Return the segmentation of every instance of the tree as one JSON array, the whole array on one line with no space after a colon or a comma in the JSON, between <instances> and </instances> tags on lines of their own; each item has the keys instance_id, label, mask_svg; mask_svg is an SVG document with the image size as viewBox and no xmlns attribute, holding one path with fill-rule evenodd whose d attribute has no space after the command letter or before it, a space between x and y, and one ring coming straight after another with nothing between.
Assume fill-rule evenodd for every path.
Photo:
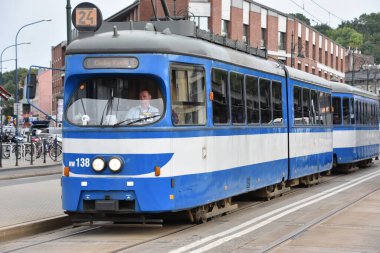
<instances>
[{"instance_id":1,"label":"tree","mask_svg":"<svg viewBox=\"0 0 380 253\"><path fill-rule=\"evenodd\" d=\"M15 102L14 96L16 88L15 81L15 70L3 73L2 79L4 84L3 87L13 96L7 101L3 101L3 115L13 115L13 105ZM22 97L22 95L24 80L28 73L28 70L24 68L19 68L18 70L19 90L18 89L19 101Z\"/></svg>"},{"instance_id":2,"label":"tree","mask_svg":"<svg viewBox=\"0 0 380 253\"><path fill-rule=\"evenodd\" d=\"M376 63L380 63L380 43L379 45L380 37L380 12L377 13L363 14L358 18L353 19L355 20L343 22L338 28L349 27L354 29L358 32L363 34L364 40L366 42L361 45L360 50L365 54L370 55L374 55Z\"/></svg>"},{"instance_id":3,"label":"tree","mask_svg":"<svg viewBox=\"0 0 380 253\"><path fill-rule=\"evenodd\" d=\"M321 33L325 35L327 35L332 29L329 25L325 24L319 24L312 27Z\"/></svg>"},{"instance_id":4,"label":"tree","mask_svg":"<svg viewBox=\"0 0 380 253\"><path fill-rule=\"evenodd\" d=\"M294 16L294 17L303 22L307 24L308 25L310 25L310 19L309 19L301 13L290 13L290 15Z\"/></svg>"},{"instance_id":5,"label":"tree","mask_svg":"<svg viewBox=\"0 0 380 253\"><path fill-rule=\"evenodd\" d=\"M355 30L353 28L347 27L344 27L328 31L327 35L337 42L338 43L345 47L349 47L356 48L360 47L363 45L364 39L363 35L359 33Z\"/></svg>"}]
</instances>

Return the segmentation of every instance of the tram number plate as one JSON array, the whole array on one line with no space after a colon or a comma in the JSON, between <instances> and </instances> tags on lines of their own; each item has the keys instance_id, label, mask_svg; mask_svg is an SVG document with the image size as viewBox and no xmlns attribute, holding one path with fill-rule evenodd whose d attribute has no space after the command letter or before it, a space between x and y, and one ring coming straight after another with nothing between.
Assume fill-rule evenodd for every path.
<instances>
[{"instance_id":1,"label":"tram number plate","mask_svg":"<svg viewBox=\"0 0 380 253\"><path fill-rule=\"evenodd\" d=\"M76 161L69 161L69 166L72 167L90 167L90 159L88 158L78 158L76 159L74 160Z\"/></svg>"},{"instance_id":2,"label":"tram number plate","mask_svg":"<svg viewBox=\"0 0 380 253\"><path fill-rule=\"evenodd\" d=\"M96 8L78 8L76 11L76 25L79 26L92 27L96 27L97 25L97 12Z\"/></svg>"}]
</instances>

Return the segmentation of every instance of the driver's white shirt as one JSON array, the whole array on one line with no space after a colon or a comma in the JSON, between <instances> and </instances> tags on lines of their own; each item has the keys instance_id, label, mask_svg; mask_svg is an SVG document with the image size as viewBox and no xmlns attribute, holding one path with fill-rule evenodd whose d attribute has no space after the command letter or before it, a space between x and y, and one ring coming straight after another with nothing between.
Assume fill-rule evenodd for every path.
<instances>
[{"instance_id":1,"label":"driver's white shirt","mask_svg":"<svg viewBox=\"0 0 380 253\"><path fill-rule=\"evenodd\" d=\"M155 115L159 115L159 110L156 108L152 106L150 106L146 109L143 109L140 105L138 106L133 107L129 110L128 111L126 117L128 119L136 119L149 117Z\"/></svg>"}]
</instances>

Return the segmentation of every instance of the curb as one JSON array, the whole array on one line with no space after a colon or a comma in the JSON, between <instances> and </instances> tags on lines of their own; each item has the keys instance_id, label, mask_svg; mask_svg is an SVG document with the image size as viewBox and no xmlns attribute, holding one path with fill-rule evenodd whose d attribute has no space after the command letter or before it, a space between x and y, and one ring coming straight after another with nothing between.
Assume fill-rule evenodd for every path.
<instances>
[{"instance_id":1,"label":"curb","mask_svg":"<svg viewBox=\"0 0 380 253\"><path fill-rule=\"evenodd\" d=\"M15 167L17 166L5 168L4 167L0 167L0 172L3 171L18 170L29 169L33 169L37 168L40 169L52 167L59 166L61 167L62 165L62 163L59 163L55 164L48 164L32 165L24 166L26 165Z\"/></svg>"},{"instance_id":2,"label":"curb","mask_svg":"<svg viewBox=\"0 0 380 253\"><path fill-rule=\"evenodd\" d=\"M16 239L27 236L34 235L38 233L46 232L52 230L71 225L72 224L69 216L65 215L60 215L55 217L34 221L16 225L12 225L7 227L0 228L0 242L3 242Z\"/></svg>"},{"instance_id":3,"label":"curb","mask_svg":"<svg viewBox=\"0 0 380 253\"><path fill-rule=\"evenodd\" d=\"M0 176L0 180L6 180L15 179L31 177L44 176L52 175L57 174L61 174L62 172L61 168L59 171L45 172L37 173L39 172L31 173L20 174L14 175Z\"/></svg>"}]
</instances>

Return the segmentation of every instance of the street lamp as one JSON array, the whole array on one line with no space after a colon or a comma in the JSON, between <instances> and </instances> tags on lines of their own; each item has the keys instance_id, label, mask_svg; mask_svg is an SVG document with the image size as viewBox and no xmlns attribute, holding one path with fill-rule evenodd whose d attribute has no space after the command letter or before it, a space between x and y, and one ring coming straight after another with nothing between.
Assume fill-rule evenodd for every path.
<instances>
[{"instance_id":1,"label":"street lamp","mask_svg":"<svg viewBox=\"0 0 380 253\"><path fill-rule=\"evenodd\" d=\"M3 49L0 55L0 71L1 75L0 82L0 86L2 83L2 72L3 68L2 66L2 62L9 61L7 60L2 61L4 60L2 60L3 54L6 50L10 48L16 46L14 45L15 44L11 45ZM28 44L32 44L29 42L24 42L22 43L17 44L19 45ZM16 60L14 59L9 59L12 60Z\"/></svg>"},{"instance_id":2,"label":"street lamp","mask_svg":"<svg viewBox=\"0 0 380 253\"><path fill-rule=\"evenodd\" d=\"M302 43L300 46L298 43L294 43L294 34L292 30L291 39L291 67L294 67L294 54L296 46L300 47L299 48L297 57L300 58L305 58L305 56L301 53L302 49Z\"/></svg>"},{"instance_id":3,"label":"street lamp","mask_svg":"<svg viewBox=\"0 0 380 253\"><path fill-rule=\"evenodd\" d=\"M15 103L17 107L18 105L18 69L17 62L18 64L17 45L18 45L17 42L18 36L21 30L28 26L43 22L49 22L53 20L51 19L45 19L37 21L30 23L29 23L21 27L17 32L15 38L15 83L16 87L15 94ZM16 136L18 136L18 112L16 115ZM16 166L18 166L18 158L17 160L18 152L18 148L16 145ZM16 144L17 146L17 141Z\"/></svg>"}]
</instances>

